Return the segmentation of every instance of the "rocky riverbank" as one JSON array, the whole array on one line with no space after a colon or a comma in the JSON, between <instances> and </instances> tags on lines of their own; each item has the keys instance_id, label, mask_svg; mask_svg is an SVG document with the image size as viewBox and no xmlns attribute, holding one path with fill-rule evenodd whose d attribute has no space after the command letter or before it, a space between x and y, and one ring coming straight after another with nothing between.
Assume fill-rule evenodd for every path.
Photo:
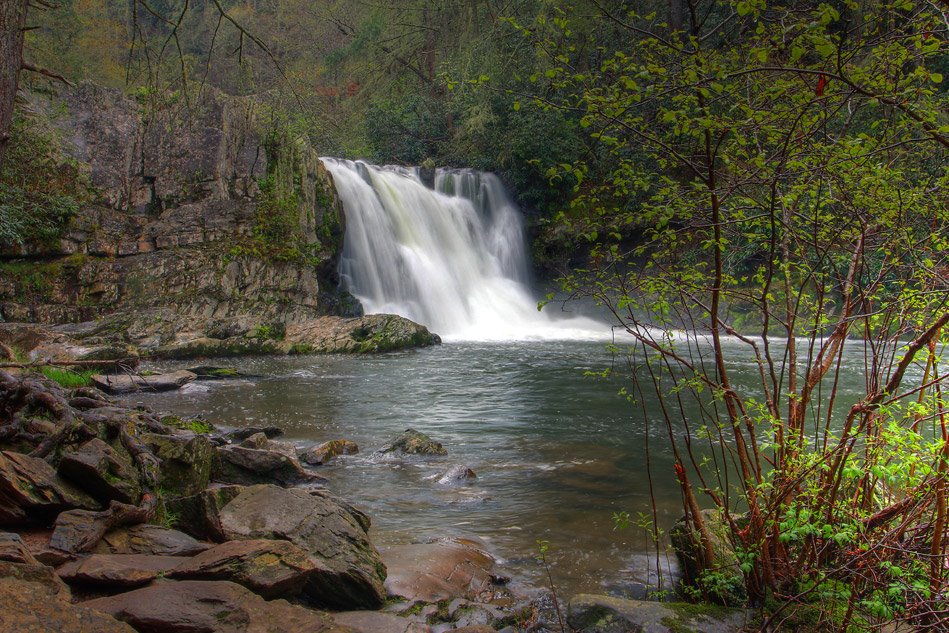
<instances>
[{"instance_id":1,"label":"rocky riverbank","mask_svg":"<svg viewBox=\"0 0 949 633\"><path fill-rule=\"evenodd\" d=\"M458 539L402 545L379 552L369 537L370 518L326 489L316 465L360 449L341 439L301 450L279 439L279 428L240 428L225 434L200 420L185 420L119 405L99 390L87 387L69 390L37 375L0 373L0 530L0 629L48 631L256 631L415 632L552 631L563 630L590 631L737 630L745 621L740 612L623 600L604 596L578 596L558 608L549 593L514 583L480 542ZM409 430L378 452L387 459L420 459L444 453L444 446ZM445 477L474 476L459 467Z\"/></svg>"}]
</instances>

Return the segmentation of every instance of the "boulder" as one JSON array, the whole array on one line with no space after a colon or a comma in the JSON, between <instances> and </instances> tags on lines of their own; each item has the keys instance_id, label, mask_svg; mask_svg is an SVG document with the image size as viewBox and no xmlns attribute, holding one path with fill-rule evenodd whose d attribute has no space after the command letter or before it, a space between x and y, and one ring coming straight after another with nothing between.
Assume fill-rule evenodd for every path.
<instances>
[{"instance_id":1,"label":"boulder","mask_svg":"<svg viewBox=\"0 0 949 633\"><path fill-rule=\"evenodd\" d=\"M238 584L222 581L168 581L154 584L144 588L110 597L95 599L82 604L87 607L107 613L131 625L141 632L182 633L283 633L290 631L299 631L309 633L349 633L349 629L336 625L326 614L290 604L284 600L266 601Z\"/></svg>"},{"instance_id":2,"label":"boulder","mask_svg":"<svg viewBox=\"0 0 949 633\"><path fill-rule=\"evenodd\" d=\"M70 604L70 593L65 584L57 578L51 567L37 565L0 562L0 631L35 633L135 633L132 628L106 614L87 608Z\"/></svg>"},{"instance_id":3,"label":"boulder","mask_svg":"<svg viewBox=\"0 0 949 633\"><path fill-rule=\"evenodd\" d=\"M263 449L268 445L269 441L266 435L262 432L258 432L248 437L239 443L239 446L246 448L259 449Z\"/></svg>"},{"instance_id":4,"label":"boulder","mask_svg":"<svg viewBox=\"0 0 949 633\"><path fill-rule=\"evenodd\" d=\"M406 455L430 455L442 456L447 455L447 450L439 443L433 440L425 434L413 429L408 429L392 442L377 451L377 454L383 455L395 453Z\"/></svg>"},{"instance_id":5,"label":"boulder","mask_svg":"<svg viewBox=\"0 0 949 633\"><path fill-rule=\"evenodd\" d=\"M26 546L19 534L4 532L0 532L0 561L38 566L40 564Z\"/></svg>"},{"instance_id":6,"label":"boulder","mask_svg":"<svg viewBox=\"0 0 949 633\"><path fill-rule=\"evenodd\" d=\"M245 487L238 485L213 485L208 488L194 495L173 499L166 501L166 509L178 517L177 525L185 532L193 537L219 542L228 540L221 525L220 518L221 509L242 492Z\"/></svg>"},{"instance_id":7,"label":"boulder","mask_svg":"<svg viewBox=\"0 0 949 633\"><path fill-rule=\"evenodd\" d=\"M160 486L168 497L179 497L197 494L208 486L211 477L214 448L206 435L163 435L151 433L143 435L143 441L161 461Z\"/></svg>"},{"instance_id":8,"label":"boulder","mask_svg":"<svg viewBox=\"0 0 949 633\"><path fill-rule=\"evenodd\" d=\"M441 476L438 480L439 485L451 486L462 485L474 481L477 477L476 473L470 468L464 465L457 465L452 467Z\"/></svg>"},{"instance_id":9,"label":"boulder","mask_svg":"<svg viewBox=\"0 0 949 633\"><path fill-rule=\"evenodd\" d=\"M74 451L66 453L61 460L58 469L59 475L77 484L105 505L113 499L128 504L137 504L140 494L137 471L121 455L105 442L98 438L93 438Z\"/></svg>"},{"instance_id":10,"label":"boulder","mask_svg":"<svg viewBox=\"0 0 949 633\"><path fill-rule=\"evenodd\" d=\"M56 572L58 576L69 584L108 589L126 589L144 585L174 569L190 559L184 557L170 556L157 556L141 554L93 554L60 566Z\"/></svg>"},{"instance_id":11,"label":"boulder","mask_svg":"<svg viewBox=\"0 0 949 633\"><path fill-rule=\"evenodd\" d=\"M94 549L94 553L109 554L144 554L162 556L192 556L207 550L210 546L195 539L185 533L158 525L146 524L141 524L135 526L116 529L106 534Z\"/></svg>"},{"instance_id":12,"label":"boulder","mask_svg":"<svg viewBox=\"0 0 949 633\"><path fill-rule=\"evenodd\" d=\"M206 366L201 366L193 367L186 370L195 374L198 379L205 380L219 380L248 377L237 369L228 367Z\"/></svg>"},{"instance_id":13,"label":"boulder","mask_svg":"<svg viewBox=\"0 0 949 633\"><path fill-rule=\"evenodd\" d=\"M176 390L197 378L196 374L183 370L174 372L147 376L131 374L99 375L92 376L91 380L96 387L109 394L122 394L142 391L159 392Z\"/></svg>"},{"instance_id":14,"label":"boulder","mask_svg":"<svg viewBox=\"0 0 949 633\"><path fill-rule=\"evenodd\" d=\"M399 597L411 602L416 601L431 603L459 598L474 600L494 593L504 581L494 573L495 559L477 546L476 542L460 539L455 539L422 544L412 544L392 547L383 551L382 558L388 570L385 588L389 596Z\"/></svg>"},{"instance_id":15,"label":"boulder","mask_svg":"<svg viewBox=\"0 0 949 633\"><path fill-rule=\"evenodd\" d=\"M259 433L263 433L269 440L283 435L284 431L278 427L274 426L260 427L251 426L232 430L224 434L223 438L231 442L240 442L250 437Z\"/></svg>"},{"instance_id":16,"label":"boulder","mask_svg":"<svg viewBox=\"0 0 949 633\"><path fill-rule=\"evenodd\" d=\"M373 611L349 611L333 613L333 618L337 624L345 626L358 633L432 633L432 628L425 623L392 614Z\"/></svg>"},{"instance_id":17,"label":"boulder","mask_svg":"<svg viewBox=\"0 0 949 633\"><path fill-rule=\"evenodd\" d=\"M342 439L325 442L301 452L299 456L302 461L311 465L322 465L334 457L342 455L353 455L359 452L358 444L349 440Z\"/></svg>"},{"instance_id":18,"label":"boulder","mask_svg":"<svg viewBox=\"0 0 949 633\"><path fill-rule=\"evenodd\" d=\"M266 599L295 596L301 592L315 566L310 560L308 554L289 541L262 540L228 541L186 560L171 573L171 577L179 579L204 580L226 580L240 584Z\"/></svg>"},{"instance_id":19,"label":"boulder","mask_svg":"<svg viewBox=\"0 0 949 633\"><path fill-rule=\"evenodd\" d=\"M257 485L245 489L219 511L219 523L227 539L287 539L307 552L316 566L305 587L303 594L316 604L337 608L379 608L385 599L383 584L386 574L385 566L359 521L346 507L325 494L313 495L302 489L285 489L270 485Z\"/></svg>"},{"instance_id":20,"label":"boulder","mask_svg":"<svg viewBox=\"0 0 949 633\"><path fill-rule=\"evenodd\" d=\"M21 525L25 523L50 524L61 511L77 508L98 509L99 505L94 499L76 487L62 479L46 461L18 453L6 451L0 453L0 525Z\"/></svg>"},{"instance_id":21,"label":"boulder","mask_svg":"<svg viewBox=\"0 0 949 633\"><path fill-rule=\"evenodd\" d=\"M217 457L212 475L213 480L222 483L249 485L268 483L273 483L283 486L292 486L310 483L325 483L325 479L305 470L295 456L284 451L270 448L252 448L241 445L217 446Z\"/></svg>"},{"instance_id":22,"label":"boulder","mask_svg":"<svg viewBox=\"0 0 949 633\"><path fill-rule=\"evenodd\" d=\"M568 606L567 621L571 629L579 633L639 633L646 631L653 633L738 633L744 630L750 620L749 612L710 605L700 605L630 600L609 596L581 594L571 599Z\"/></svg>"}]
</instances>

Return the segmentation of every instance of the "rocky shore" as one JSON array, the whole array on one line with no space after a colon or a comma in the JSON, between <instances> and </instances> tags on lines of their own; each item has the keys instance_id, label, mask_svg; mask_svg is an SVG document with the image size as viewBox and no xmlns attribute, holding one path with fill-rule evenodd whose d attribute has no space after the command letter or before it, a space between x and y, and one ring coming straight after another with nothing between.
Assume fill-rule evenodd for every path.
<instances>
[{"instance_id":1,"label":"rocky shore","mask_svg":"<svg viewBox=\"0 0 949 633\"><path fill-rule=\"evenodd\" d=\"M746 622L743 612L581 595L562 605L548 592L514 583L482 543L460 538L402 545L379 552L369 537L370 517L326 489L318 465L360 448L341 438L301 449L280 440L279 428L240 428L224 433L199 420L185 420L119 404L97 388L65 389L38 374L0 372L0 577L0 630L58 631L221 632L282 631L460 633L572 630L590 632L637 631L736 631ZM418 459L444 454L446 447L410 429L377 452L387 459ZM460 466L444 474L452 481L476 476Z\"/></svg>"}]
</instances>

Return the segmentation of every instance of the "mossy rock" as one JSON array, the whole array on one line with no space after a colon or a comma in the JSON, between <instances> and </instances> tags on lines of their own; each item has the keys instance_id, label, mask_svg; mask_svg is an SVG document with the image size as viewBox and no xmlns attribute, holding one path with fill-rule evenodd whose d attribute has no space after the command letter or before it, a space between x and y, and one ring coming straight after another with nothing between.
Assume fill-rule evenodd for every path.
<instances>
[{"instance_id":1,"label":"mossy rock","mask_svg":"<svg viewBox=\"0 0 949 633\"><path fill-rule=\"evenodd\" d=\"M193 495L205 489L209 485L212 468L213 448L207 436L201 435L189 437L173 435L147 434L142 438L161 461L160 487L168 497L179 497Z\"/></svg>"}]
</instances>

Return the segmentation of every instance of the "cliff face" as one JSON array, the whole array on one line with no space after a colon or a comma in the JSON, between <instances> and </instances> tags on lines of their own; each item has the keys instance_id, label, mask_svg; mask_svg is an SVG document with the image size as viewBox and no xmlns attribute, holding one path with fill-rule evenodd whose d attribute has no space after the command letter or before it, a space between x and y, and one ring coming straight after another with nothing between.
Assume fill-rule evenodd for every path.
<instances>
[{"instance_id":1,"label":"cliff face","mask_svg":"<svg viewBox=\"0 0 949 633\"><path fill-rule=\"evenodd\" d=\"M3 321L47 324L88 323L72 333L98 332L96 342L148 353L200 339L203 353L305 350L337 351L312 340L284 342L283 333L327 315L358 316L359 306L337 292L336 264L342 241L344 216L329 173L308 145L267 124L266 111L251 98L235 98L211 91L192 96L187 105L179 95L147 108L116 90L85 84L51 99L30 96L28 107L33 116L51 123L63 152L86 173L94 194L64 229L58 243L7 248L0 266L0 315ZM260 349L244 345L244 339L269 343Z\"/></svg>"}]
</instances>

